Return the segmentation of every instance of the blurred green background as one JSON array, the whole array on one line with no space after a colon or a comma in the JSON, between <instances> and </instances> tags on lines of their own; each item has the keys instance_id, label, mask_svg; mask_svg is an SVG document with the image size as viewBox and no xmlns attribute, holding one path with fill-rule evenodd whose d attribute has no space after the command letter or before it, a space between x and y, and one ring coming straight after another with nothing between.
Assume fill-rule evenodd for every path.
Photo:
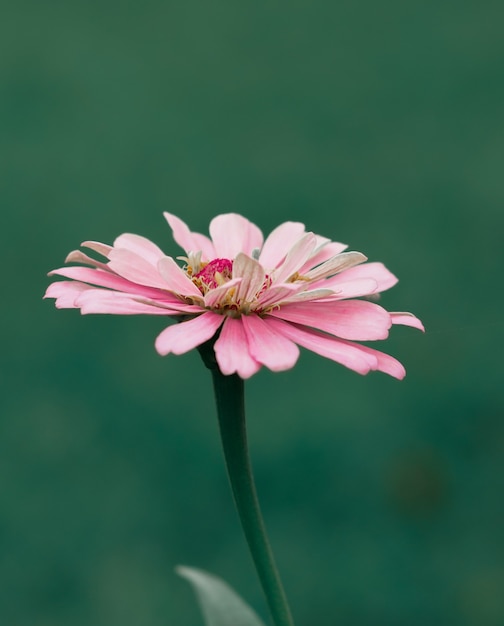
<instances>
[{"instance_id":1,"label":"blurred green background","mask_svg":"<svg viewBox=\"0 0 504 626\"><path fill-rule=\"evenodd\" d=\"M172 572L179 563L205 568L229 581L265 618L266 610L233 508L220 451L209 376L196 353L161 359L153 348L154 337L165 325L163 318L90 316L54 309L52 301L42 301L49 270L61 266L67 253L88 238L110 243L122 231L149 236L169 254L179 254L161 212L168 209L203 233L215 213L241 212L267 232L284 220L294 220L385 263L401 280L381 301L389 310L412 310L424 320L428 334L396 327L384 348L405 363L409 375L402 383L379 374L362 377L304 350L297 368L279 375L263 370L246 385L251 446L266 521L298 626L501 626L504 622L504 447L503 350L504 118L504 6L501 1L414 1L208 2L23 0L4 4L0 26L0 174L2 255L0 471L0 623L12 626L197 626L203 622L188 586Z\"/></svg>"}]
</instances>

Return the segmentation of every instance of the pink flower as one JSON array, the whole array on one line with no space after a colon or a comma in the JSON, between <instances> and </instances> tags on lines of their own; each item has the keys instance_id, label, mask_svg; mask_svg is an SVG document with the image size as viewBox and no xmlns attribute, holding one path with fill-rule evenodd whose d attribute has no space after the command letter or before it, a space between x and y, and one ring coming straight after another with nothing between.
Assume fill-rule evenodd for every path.
<instances>
[{"instance_id":1,"label":"pink flower","mask_svg":"<svg viewBox=\"0 0 504 626\"><path fill-rule=\"evenodd\" d=\"M424 329L420 320L408 313L390 313L374 302L357 298L371 296L392 287L398 280L380 263L365 263L366 257L358 252L343 252L346 246L306 231L303 223L287 222L277 227L265 240L259 228L237 213L216 216L210 223L210 238L191 231L182 220L165 212L175 240L186 252L179 258L181 265L161 251L154 243L138 235L124 234L116 239L113 246L88 241L81 244L107 260L99 262L80 251L71 252L66 261L87 265L65 267L49 273L71 279L51 284L44 297L55 298L57 308L79 308L81 313L134 314L167 315L181 322L165 328L156 339L155 346L160 355L185 353L219 334L214 346L217 362L224 375L236 373L243 378L251 377L263 365L275 372L292 368L299 357L299 345L363 374L377 369L401 380L406 375L403 366L391 356L354 342L386 339L393 323Z\"/></svg>"}]
</instances>

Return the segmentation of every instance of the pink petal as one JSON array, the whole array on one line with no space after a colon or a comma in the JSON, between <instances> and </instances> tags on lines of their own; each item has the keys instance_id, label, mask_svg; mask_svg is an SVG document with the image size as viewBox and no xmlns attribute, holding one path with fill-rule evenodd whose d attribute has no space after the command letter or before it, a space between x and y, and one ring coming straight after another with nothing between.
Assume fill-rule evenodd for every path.
<instances>
[{"instance_id":1,"label":"pink petal","mask_svg":"<svg viewBox=\"0 0 504 626\"><path fill-rule=\"evenodd\" d=\"M200 291L187 275L171 257L163 257L158 261L157 266L160 275L164 280L164 288L185 296L195 297L202 300L202 295Z\"/></svg>"},{"instance_id":2,"label":"pink petal","mask_svg":"<svg viewBox=\"0 0 504 626\"><path fill-rule=\"evenodd\" d=\"M81 247L85 247L94 251L108 259L108 253L112 250L112 246L98 242L94 241L86 241L81 243Z\"/></svg>"},{"instance_id":3,"label":"pink petal","mask_svg":"<svg viewBox=\"0 0 504 626\"><path fill-rule=\"evenodd\" d=\"M330 242L330 240L325 245L319 246L314 250L313 254L304 265L300 268L299 273L303 274L311 269L337 255L344 251L349 246L338 242Z\"/></svg>"},{"instance_id":4,"label":"pink petal","mask_svg":"<svg viewBox=\"0 0 504 626\"><path fill-rule=\"evenodd\" d=\"M418 329L425 332L424 326L420 320L412 314L407 312L391 312L390 314L393 324L396 324L408 326Z\"/></svg>"},{"instance_id":5,"label":"pink petal","mask_svg":"<svg viewBox=\"0 0 504 626\"><path fill-rule=\"evenodd\" d=\"M306 233L289 251L281 265L273 272L272 277L273 283L278 283L287 281L306 261L311 255L316 244L316 239L314 233Z\"/></svg>"},{"instance_id":6,"label":"pink petal","mask_svg":"<svg viewBox=\"0 0 504 626\"><path fill-rule=\"evenodd\" d=\"M160 275L156 267L135 253L125 249L112 249L109 255L109 262L108 267L121 276L133 282L145 286L166 289L167 285Z\"/></svg>"},{"instance_id":7,"label":"pink petal","mask_svg":"<svg viewBox=\"0 0 504 626\"><path fill-rule=\"evenodd\" d=\"M259 261L264 268L269 269L273 269L277 267L280 262L284 259L288 251L301 239L305 232L305 228L304 224L296 222L285 222L273 230L269 235L264 243L262 250L259 257Z\"/></svg>"},{"instance_id":8,"label":"pink petal","mask_svg":"<svg viewBox=\"0 0 504 626\"><path fill-rule=\"evenodd\" d=\"M110 271L107 264L96 260L79 250L74 250L69 253L65 259L65 263L80 263L85 265L89 265L96 268L100 268L107 271Z\"/></svg>"},{"instance_id":9,"label":"pink petal","mask_svg":"<svg viewBox=\"0 0 504 626\"><path fill-rule=\"evenodd\" d=\"M391 325L390 315L380 306L370 302L357 300L341 301L329 301L293 303L288 303L282 306L280 310L272 310L268 315L324 331L344 339L367 340L385 339L388 335L388 331Z\"/></svg>"},{"instance_id":10,"label":"pink petal","mask_svg":"<svg viewBox=\"0 0 504 626\"><path fill-rule=\"evenodd\" d=\"M339 254L329 259L320 265L305 273L304 276L314 281L330 276L366 261L368 258L359 252L354 252L352 251Z\"/></svg>"},{"instance_id":11,"label":"pink petal","mask_svg":"<svg viewBox=\"0 0 504 626\"><path fill-rule=\"evenodd\" d=\"M177 354L182 354L194 348L212 338L225 319L223 316L209 312L190 320L179 323L169 327L162 331L156 340L155 345L157 352L163 356L169 353Z\"/></svg>"},{"instance_id":12,"label":"pink petal","mask_svg":"<svg viewBox=\"0 0 504 626\"><path fill-rule=\"evenodd\" d=\"M299 356L299 349L294 343L281 334L277 332L271 324L268 318L263 319L256 315L241 316L241 318L245 331L251 355L258 362L266 366L273 371L281 371L292 368L295 364Z\"/></svg>"},{"instance_id":13,"label":"pink petal","mask_svg":"<svg viewBox=\"0 0 504 626\"><path fill-rule=\"evenodd\" d=\"M298 284L280 284L267 288L258 298L258 308L262 309L290 299L303 288L303 287Z\"/></svg>"},{"instance_id":14,"label":"pink petal","mask_svg":"<svg viewBox=\"0 0 504 626\"><path fill-rule=\"evenodd\" d=\"M216 258L215 250L213 245L209 238L199 233L192 232L182 220L174 215L164 211L164 216L168 222L172 230L174 240L188 253L202 251L202 256L203 260L210 260Z\"/></svg>"},{"instance_id":15,"label":"pink petal","mask_svg":"<svg viewBox=\"0 0 504 626\"><path fill-rule=\"evenodd\" d=\"M320 355L335 361L361 374L366 374L372 370L380 371L398 379L404 378L406 372L401 363L391 356L371 348L340 339L278 320L271 320L275 325L277 330L296 343Z\"/></svg>"},{"instance_id":16,"label":"pink petal","mask_svg":"<svg viewBox=\"0 0 504 626\"><path fill-rule=\"evenodd\" d=\"M371 262L347 269L343 272L325 280L323 287L338 289L339 284L355 280L372 279L378 284L375 293L384 291L394 286L399 281L382 263L376 262Z\"/></svg>"},{"instance_id":17,"label":"pink petal","mask_svg":"<svg viewBox=\"0 0 504 626\"><path fill-rule=\"evenodd\" d=\"M112 291L105 289L91 289L82 292L75 300L75 306L81 309L81 314L112 314L127 315L138 314L161 315L175 315L179 313L178 311L149 305L138 301L135 296L120 292Z\"/></svg>"},{"instance_id":18,"label":"pink petal","mask_svg":"<svg viewBox=\"0 0 504 626\"><path fill-rule=\"evenodd\" d=\"M217 361L221 372L225 375L230 375L236 373L243 379L247 379L258 371L261 366L250 354L247 339L241 319L235 319L228 316L225 321L219 337L214 346Z\"/></svg>"},{"instance_id":19,"label":"pink petal","mask_svg":"<svg viewBox=\"0 0 504 626\"><path fill-rule=\"evenodd\" d=\"M236 257L233 263L233 278L238 277L242 279L235 295L235 303L247 302L253 299L260 290L264 283L265 279L265 272L262 266L255 260L243 253L239 253Z\"/></svg>"},{"instance_id":20,"label":"pink petal","mask_svg":"<svg viewBox=\"0 0 504 626\"><path fill-rule=\"evenodd\" d=\"M322 288L313 290L301 291L280 302L277 303L280 304L295 303L300 302L317 300L324 299L334 299L336 293L332 290Z\"/></svg>"},{"instance_id":21,"label":"pink petal","mask_svg":"<svg viewBox=\"0 0 504 626\"><path fill-rule=\"evenodd\" d=\"M331 291L333 295L330 299L337 300L361 297L375 294L379 284L374 279L368 278L364 278L347 281L341 281L338 283L331 283ZM325 287L328 281L324 280L317 283L320 287Z\"/></svg>"},{"instance_id":22,"label":"pink petal","mask_svg":"<svg viewBox=\"0 0 504 626\"><path fill-rule=\"evenodd\" d=\"M376 350L369 347L355 344L349 342L345 342L345 345L355 347L362 353L377 359L377 366L372 369L385 373L397 379L401 380L405 377L406 373L404 366L396 359L389 355Z\"/></svg>"},{"instance_id":23,"label":"pink petal","mask_svg":"<svg viewBox=\"0 0 504 626\"><path fill-rule=\"evenodd\" d=\"M263 236L261 230L254 224L239 214L231 213L219 215L211 221L209 229L215 249L217 257L233 260L241 251L250 256L255 248L261 248L263 241Z\"/></svg>"},{"instance_id":24,"label":"pink petal","mask_svg":"<svg viewBox=\"0 0 504 626\"><path fill-rule=\"evenodd\" d=\"M50 272L49 275L57 275L88 283L97 286L109 288L150 298L161 298L165 300L179 301L172 294L166 291L140 285L127 280L111 272L83 267L65 267Z\"/></svg>"},{"instance_id":25,"label":"pink petal","mask_svg":"<svg viewBox=\"0 0 504 626\"><path fill-rule=\"evenodd\" d=\"M88 285L79 282L69 281L60 281L51 284L47 289L44 298L56 298L55 305L57 309L74 308L78 308L75 303L75 301L83 292L93 288Z\"/></svg>"},{"instance_id":26,"label":"pink petal","mask_svg":"<svg viewBox=\"0 0 504 626\"><path fill-rule=\"evenodd\" d=\"M204 308L198 304L189 303L185 303L178 300L171 300L167 299L165 300L145 298L140 296L134 296L135 301L163 309L170 315L175 314L181 314L194 316L206 311Z\"/></svg>"},{"instance_id":27,"label":"pink petal","mask_svg":"<svg viewBox=\"0 0 504 626\"><path fill-rule=\"evenodd\" d=\"M127 249L148 261L151 265L155 266L159 260L165 256L164 254L158 246L149 240L141 236L132 234L122 234L114 240L114 248L119 249Z\"/></svg>"},{"instance_id":28,"label":"pink petal","mask_svg":"<svg viewBox=\"0 0 504 626\"><path fill-rule=\"evenodd\" d=\"M280 333L297 344L322 356L328 358L341 364L350 369L362 374L366 374L371 370L376 368L378 364L377 358L360 351L358 346L347 343L334 337L296 326L284 321L275 319L270 319L270 326L276 329Z\"/></svg>"}]
</instances>

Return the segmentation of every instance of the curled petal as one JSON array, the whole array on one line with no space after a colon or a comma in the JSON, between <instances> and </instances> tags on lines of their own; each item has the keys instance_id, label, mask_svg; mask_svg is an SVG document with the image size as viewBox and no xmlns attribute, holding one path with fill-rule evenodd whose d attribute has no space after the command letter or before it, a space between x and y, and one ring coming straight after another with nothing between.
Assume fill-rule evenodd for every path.
<instances>
[{"instance_id":1,"label":"curled petal","mask_svg":"<svg viewBox=\"0 0 504 626\"><path fill-rule=\"evenodd\" d=\"M344 252L329 259L320 265L309 271L304 274L305 277L313 281L328 277L366 261L368 259L361 252Z\"/></svg>"},{"instance_id":2,"label":"curled petal","mask_svg":"<svg viewBox=\"0 0 504 626\"><path fill-rule=\"evenodd\" d=\"M426 332L423 323L416 317L412 314L407 312L391 312L390 315L392 320L392 324L395 324L409 326L420 330Z\"/></svg>"},{"instance_id":3,"label":"curled petal","mask_svg":"<svg viewBox=\"0 0 504 626\"><path fill-rule=\"evenodd\" d=\"M274 327L270 325L268 318L263 319L256 315L250 315L241 317L251 354L253 358L273 371L281 371L292 368L296 362L299 356L299 349L292 341L276 331Z\"/></svg>"},{"instance_id":4,"label":"curled petal","mask_svg":"<svg viewBox=\"0 0 504 626\"><path fill-rule=\"evenodd\" d=\"M85 247L94 251L106 258L108 258L108 254L109 254L113 247L109 245L94 241L86 241L81 243L81 247Z\"/></svg>"},{"instance_id":5,"label":"curled petal","mask_svg":"<svg viewBox=\"0 0 504 626\"><path fill-rule=\"evenodd\" d=\"M111 271L106 263L101 262L96 260L79 250L74 250L69 253L65 259L65 263L79 263L97 268L100 268L107 271Z\"/></svg>"},{"instance_id":6,"label":"curled petal","mask_svg":"<svg viewBox=\"0 0 504 626\"><path fill-rule=\"evenodd\" d=\"M190 320L179 323L168 327L160 333L156 340L155 345L156 349L160 355L166 355L170 353L180 355L200 345L213 337L224 320L223 316L215 314L211 312L206 312Z\"/></svg>"},{"instance_id":7,"label":"curled petal","mask_svg":"<svg viewBox=\"0 0 504 626\"><path fill-rule=\"evenodd\" d=\"M215 249L217 257L229 259L233 259L241 252L251 256L254 249L262 247L263 241L263 236L261 230L254 224L239 214L231 213L216 216L211 222L209 229Z\"/></svg>"},{"instance_id":8,"label":"curled petal","mask_svg":"<svg viewBox=\"0 0 504 626\"><path fill-rule=\"evenodd\" d=\"M214 346L217 361L221 372L225 375L230 375L236 373L242 378L246 379L253 375L260 369L261 365L251 356L247 339L242 322L241 320L228 317L225 321L219 337Z\"/></svg>"}]
</instances>

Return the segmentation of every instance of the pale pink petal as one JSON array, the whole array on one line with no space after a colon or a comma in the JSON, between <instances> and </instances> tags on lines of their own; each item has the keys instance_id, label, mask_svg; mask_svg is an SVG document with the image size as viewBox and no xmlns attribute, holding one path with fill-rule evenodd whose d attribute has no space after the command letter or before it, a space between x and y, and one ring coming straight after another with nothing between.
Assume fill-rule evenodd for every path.
<instances>
[{"instance_id":1,"label":"pale pink petal","mask_svg":"<svg viewBox=\"0 0 504 626\"><path fill-rule=\"evenodd\" d=\"M210 290L204 297L204 305L208 308L217 308L234 301L237 285L238 287L242 280L241 278L236 278L230 280L223 285Z\"/></svg>"},{"instance_id":2,"label":"pale pink petal","mask_svg":"<svg viewBox=\"0 0 504 626\"><path fill-rule=\"evenodd\" d=\"M202 295L200 291L178 264L170 257L162 257L157 263L157 268L164 281L164 288L185 296L195 297L202 300Z\"/></svg>"},{"instance_id":3,"label":"pale pink petal","mask_svg":"<svg viewBox=\"0 0 504 626\"><path fill-rule=\"evenodd\" d=\"M325 237L317 234L315 234L316 240L316 246L314 251L314 255L315 254L323 247L331 242L330 238Z\"/></svg>"},{"instance_id":4,"label":"pale pink petal","mask_svg":"<svg viewBox=\"0 0 504 626\"><path fill-rule=\"evenodd\" d=\"M289 251L283 262L275 269L272 275L272 279L273 283L277 283L286 282L291 276L295 274L298 270L306 261L312 253L316 244L316 239L313 233L306 233Z\"/></svg>"},{"instance_id":5,"label":"pale pink petal","mask_svg":"<svg viewBox=\"0 0 504 626\"><path fill-rule=\"evenodd\" d=\"M337 255L343 252L348 246L338 242L331 242L330 241L322 246L317 246L314 251L313 254L304 265L300 268L299 273L303 274L311 269Z\"/></svg>"},{"instance_id":6,"label":"pale pink petal","mask_svg":"<svg viewBox=\"0 0 504 626\"><path fill-rule=\"evenodd\" d=\"M288 251L294 246L296 242L300 240L305 233L305 228L304 224L297 222L285 222L273 230L269 235L265 241L259 257L259 261L264 268L272 270L276 268L281 261L283 261Z\"/></svg>"},{"instance_id":7,"label":"pale pink petal","mask_svg":"<svg viewBox=\"0 0 504 626\"><path fill-rule=\"evenodd\" d=\"M110 314L129 315L138 314L161 315L176 315L178 311L171 311L164 308L156 307L137 301L134 295L103 289L88 289L80 294L75 301L75 306L81 309L81 314Z\"/></svg>"},{"instance_id":8,"label":"pale pink petal","mask_svg":"<svg viewBox=\"0 0 504 626\"><path fill-rule=\"evenodd\" d=\"M328 332L340 338L358 340L374 340L385 339L388 335L388 331L391 325L390 314L380 306L370 302L358 300L340 301L330 301L291 303L287 303L278 310L272 310L268 315Z\"/></svg>"},{"instance_id":9,"label":"pale pink petal","mask_svg":"<svg viewBox=\"0 0 504 626\"><path fill-rule=\"evenodd\" d=\"M255 360L264 365L273 371L282 371L293 367L299 356L299 349L294 343L281 334L276 331L267 317L263 319L256 315L241 316L241 318L245 331L251 355Z\"/></svg>"},{"instance_id":10,"label":"pale pink petal","mask_svg":"<svg viewBox=\"0 0 504 626\"><path fill-rule=\"evenodd\" d=\"M359 252L345 252L334 256L303 275L313 281L328 277L366 261L368 258Z\"/></svg>"},{"instance_id":11,"label":"pale pink petal","mask_svg":"<svg viewBox=\"0 0 504 626\"><path fill-rule=\"evenodd\" d=\"M241 252L251 256L253 250L262 246L263 242L263 236L261 230L254 224L239 214L231 213L220 215L212 219L209 229L215 249L217 258L233 259Z\"/></svg>"},{"instance_id":12,"label":"pale pink petal","mask_svg":"<svg viewBox=\"0 0 504 626\"><path fill-rule=\"evenodd\" d=\"M337 289L340 283L346 283L349 281L365 279L373 279L378 284L375 293L384 291L394 286L399 281L382 263L376 262L371 262L347 269L343 272L325 280L323 284L325 287Z\"/></svg>"},{"instance_id":13,"label":"pale pink petal","mask_svg":"<svg viewBox=\"0 0 504 626\"><path fill-rule=\"evenodd\" d=\"M109 262L108 267L121 276L131 281L143 285L163 289L167 289L167 284L158 272L157 268L141 257L131 251L124 249L112 249L109 255Z\"/></svg>"},{"instance_id":14,"label":"pale pink petal","mask_svg":"<svg viewBox=\"0 0 504 626\"><path fill-rule=\"evenodd\" d=\"M159 260L165 256L163 252L156 244L144 237L137 235L125 233L115 239L114 244L114 248L123 248L131 251L148 261L151 265L155 266Z\"/></svg>"},{"instance_id":15,"label":"pale pink petal","mask_svg":"<svg viewBox=\"0 0 504 626\"><path fill-rule=\"evenodd\" d=\"M334 337L304 328L298 327L282 320L270 319L270 326L274 328L280 333L297 344L322 356L337 362L361 374L366 374L371 370L376 368L378 364L377 358L361 352L356 345L349 344Z\"/></svg>"},{"instance_id":16,"label":"pale pink petal","mask_svg":"<svg viewBox=\"0 0 504 626\"><path fill-rule=\"evenodd\" d=\"M425 332L424 324L416 317L412 314L407 312L391 312L390 314L393 324L396 324L408 326L418 329Z\"/></svg>"},{"instance_id":17,"label":"pale pink petal","mask_svg":"<svg viewBox=\"0 0 504 626\"><path fill-rule=\"evenodd\" d=\"M245 254L239 253L234 260L232 273L234 278L240 278L242 279L235 295L235 302L239 303L242 302L251 301L260 290L264 283L265 279L265 272L261 264Z\"/></svg>"},{"instance_id":18,"label":"pale pink petal","mask_svg":"<svg viewBox=\"0 0 504 626\"><path fill-rule=\"evenodd\" d=\"M210 260L216 257L214 246L209 238L199 233L192 232L182 220L174 215L164 211L164 216L168 222L172 230L174 240L188 253L191 252L195 253L201 251L203 260Z\"/></svg>"},{"instance_id":19,"label":"pale pink petal","mask_svg":"<svg viewBox=\"0 0 504 626\"><path fill-rule=\"evenodd\" d=\"M170 353L177 354L182 354L200 345L213 337L224 320L223 316L208 312L190 320L179 323L169 327L162 331L156 340L155 347L159 354L164 355Z\"/></svg>"},{"instance_id":20,"label":"pale pink petal","mask_svg":"<svg viewBox=\"0 0 504 626\"><path fill-rule=\"evenodd\" d=\"M150 298L161 298L165 300L177 302L176 296L164 290L160 290L155 288L147 287L134 283L111 272L83 267L74 266L61 268L50 272L49 275L57 275L88 283L97 286L109 288Z\"/></svg>"},{"instance_id":21,"label":"pale pink petal","mask_svg":"<svg viewBox=\"0 0 504 626\"><path fill-rule=\"evenodd\" d=\"M74 308L78 308L75 303L75 301L83 292L93 288L88 285L79 282L69 281L60 281L51 284L47 289L44 298L55 298L55 305L57 309Z\"/></svg>"},{"instance_id":22,"label":"pale pink petal","mask_svg":"<svg viewBox=\"0 0 504 626\"><path fill-rule=\"evenodd\" d=\"M81 247L85 247L94 251L103 256L107 258L109 253L112 249L112 246L98 242L94 241L86 241L81 243Z\"/></svg>"},{"instance_id":23,"label":"pale pink petal","mask_svg":"<svg viewBox=\"0 0 504 626\"><path fill-rule=\"evenodd\" d=\"M250 355L248 343L242 322L241 320L227 317L225 321L219 337L214 346L215 353L218 364L221 371L224 375L230 375L236 373L242 378L246 379L253 375L260 369L261 365Z\"/></svg>"},{"instance_id":24,"label":"pale pink petal","mask_svg":"<svg viewBox=\"0 0 504 626\"><path fill-rule=\"evenodd\" d=\"M96 268L100 268L106 271L111 271L108 266L108 264L96 260L79 250L74 250L69 253L65 259L65 263L79 263L92 266Z\"/></svg>"}]
</instances>

